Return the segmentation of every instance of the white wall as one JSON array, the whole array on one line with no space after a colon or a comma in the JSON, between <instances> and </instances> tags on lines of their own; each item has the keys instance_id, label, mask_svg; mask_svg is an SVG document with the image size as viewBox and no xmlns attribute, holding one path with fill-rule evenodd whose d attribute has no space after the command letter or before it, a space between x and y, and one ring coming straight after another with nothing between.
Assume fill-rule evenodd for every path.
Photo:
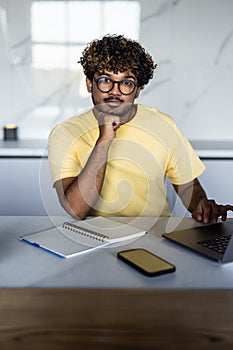
<instances>
[{"instance_id":1,"label":"white wall","mask_svg":"<svg viewBox=\"0 0 233 350\"><path fill-rule=\"evenodd\" d=\"M152 1L142 1L142 10L141 41L152 53L158 64L158 70L154 80L143 96L142 101L149 104L154 105L172 115L189 139L198 140L202 139L211 140L220 140L227 139L232 140L233 120L233 100L232 96L233 82L233 0L200 0Z\"/></svg>"},{"instance_id":2,"label":"white wall","mask_svg":"<svg viewBox=\"0 0 233 350\"><path fill-rule=\"evenodd\" d=\"M233 121L233 101L232 97L233 83L233 0L141 0L141 16L140 41L153 56L159 65L154 78L144 91L138 101L155 107L172 115L189 139L197 140L204 139L213 140L232 139ZM19 127L19 134L21 138L46 138L51 127L59 121L67 118L91 105L89 96L84 98L79 95L79 88L82 76L78 69L74 71L57 69L47 71L32 68L30 64L31 43L30 36L30 0L0 0L0 94L1 98L0 113L0 129L6 122L15 122ZM87 19L87 27L82 30L90 30L90 24Z\"/></svg>"}]
</instances>

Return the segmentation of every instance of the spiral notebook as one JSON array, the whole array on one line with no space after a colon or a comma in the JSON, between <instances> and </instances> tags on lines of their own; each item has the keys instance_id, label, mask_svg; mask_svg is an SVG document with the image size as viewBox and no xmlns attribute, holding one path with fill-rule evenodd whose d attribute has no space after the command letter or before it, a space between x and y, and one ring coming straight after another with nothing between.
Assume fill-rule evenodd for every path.
<instances>
[{"instance_id":1,"label":"spiral notebook","mask_svg":"<svg viewBox=\"0 0 233 350\"><path fill-rule=\"evenodd\" d=\"M54 254L63 258L68 258L99 248L119 244L128 243L128 241L138 238L147 233L145 230L127 224L101 217L95 217L84 221L64 222L62 225L38 232L24 235L19 238L20 241L27 243L35 247Z\"/></svg>"}]
</instances>

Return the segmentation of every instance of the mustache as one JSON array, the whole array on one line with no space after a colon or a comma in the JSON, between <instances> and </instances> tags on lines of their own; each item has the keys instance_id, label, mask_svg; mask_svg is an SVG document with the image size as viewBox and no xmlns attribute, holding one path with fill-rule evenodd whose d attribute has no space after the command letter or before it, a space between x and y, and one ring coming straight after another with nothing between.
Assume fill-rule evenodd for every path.
<instances>
[{"instance_id":1,"label":"mustache","mask_svg":"<svg viewBox=\"0 0 233 350\"><path fill-rule=\"evenodd\" d=\"M105 98L104 101L105 103L106 101L106 103L111 101L115 101L123 103L124 101L117 97L107 97L109 98Z\"/></svg>"}]
</instances>

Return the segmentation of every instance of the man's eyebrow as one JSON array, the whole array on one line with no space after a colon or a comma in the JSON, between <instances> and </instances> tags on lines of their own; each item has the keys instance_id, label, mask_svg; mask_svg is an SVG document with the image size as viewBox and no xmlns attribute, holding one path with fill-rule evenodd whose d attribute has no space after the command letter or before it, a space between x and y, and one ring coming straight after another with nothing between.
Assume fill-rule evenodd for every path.
<instances>
[{"instance_id":1,"label":"man's eyebrow","mask_svg":"<svg viewBox=\"0 0 233 350\"><path fill-rule=\"evenodd\" d=\"M129 78L136 80L137 80L135 76L131 75L128 75L124 77L123 80L127 79L131 79ZM111 77L111 74L104 72L98 75L102 76L104 75L110 77Z\"/></svg>"},{"instance_id":2,"label":"man's eyebrow","mask_svg":"<svg viewBox=\"0 0 233 350\"><path fill-rule=\"evenodd\" d=\"M136 77L132 75L128 75L127 77L126 75L124 79L128 79L131 78L135 80L136 80Z\"/></svg>"},{"instance_id":3,"label":"man's eyebrow","mask_svg":"<svg viewBox=\"0 0 233 350\"><path fill-rule=\"evenodd\" d=\"M104 72L99 74L101 77L101 75L105 75L110 77L111 75L108 73Z\"/></svg>"}]
</instances>

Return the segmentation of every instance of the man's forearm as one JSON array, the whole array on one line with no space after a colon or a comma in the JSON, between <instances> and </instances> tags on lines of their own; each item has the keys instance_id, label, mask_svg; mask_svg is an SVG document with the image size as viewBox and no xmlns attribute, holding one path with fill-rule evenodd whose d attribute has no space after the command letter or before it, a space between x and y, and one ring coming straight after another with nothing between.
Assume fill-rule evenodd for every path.
<instances>
[{"instance_id":1,"label":"man's forearm","mask_svg":"<svg viewBox=\"0 0 233 350\"><path fill-rule=\"evenodd\" d=\"M190 212L192 213L197 207L200 200L204 198L207 199L206 193L205 192L203 188L200 184L198 180L196 178L193 183L193 187L192 191L191 200L189 206L187 207Z\"/></svg>"},{"instance_id":2,"label":"man's forearm","mask_svg":"<svg viewBox=\"0 0 233 350\"><path fill-rule=\"evenodd\" d=\"M82 219L85 219L89 212L94 206L98 199L101 191L104 180L106 169L109 148L113 140L116 136L116 132L120 125L120 118L114 115L113 116L104 114L98 112L96 116L99 124L99 136L95 146L86 164L80 173L76 178L64 179L62 184L63 188L59 197L64 208L72 215L76 217L77 216Z\"/></svg>"},{"instance_id":3,"label":"man's forearm","mask_svg":"<svg viewBox=\"0 0 233 350\"><path fill-rule=\"evenodd\" d=\"M85 166L77 178L74 179L65 190L65 197L74 215L84 220L88 214L90 210L94 206L98 199L101 191L105 175L109 146L110 148L111 141L97 141L97 142Z\"/></svg>"},{"instance_id":4,"label":"man's forearm","mask_svg":"<svg viewBox=\"0 0 233 350\"><path fill-rule=\"evenodd\" d=\"M195 209L202 198L207 198L204 190L197 179L194 179L193 181L183 185L175 186L174 186L177 193L181 199L185 207L192 213L194 209Z\"/></svg>"},{"instance_id":5,"label":"man's forearm","mask_svg":"<svg viewBox=\"0 0 233 350\"><path fill-rule=\"evenodd\" d=\"M211 222L215 224L218 222L218 218L221 217L224 222L227 217L227 211L229 210L233 211L233 206L228 204L226 205L220 205L216 203L214 199L208 199L204 190L197 179L192 180L194 181L188 183L184 185L173 185L177 193L181 198L183 203L188 210L192 213L192 217L197 221L207 223Z\"/></svg>"}]
</instances>

